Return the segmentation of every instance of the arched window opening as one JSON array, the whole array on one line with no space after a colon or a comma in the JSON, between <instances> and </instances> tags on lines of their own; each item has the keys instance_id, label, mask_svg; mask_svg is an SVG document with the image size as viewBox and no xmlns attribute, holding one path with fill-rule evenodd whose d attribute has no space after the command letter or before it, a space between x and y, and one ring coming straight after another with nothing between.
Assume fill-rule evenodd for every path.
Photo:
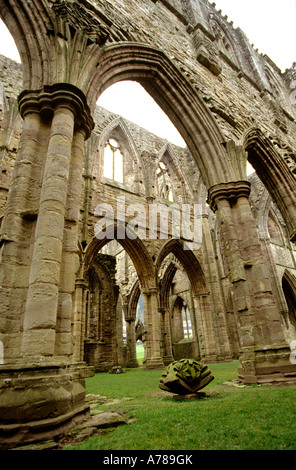
<instances>
[{"instance_id":1,"label":"arched window opening","mask_svg":"<svg viewBox=\"0 0 296 470\"><path fill-rule=\"evenodd\" d=\"M122 309L122 322L123 338L123 344L126 344L127 342L127 327L125 317L125 312L123 307Z\"/></svg>"},{"instance_id":2,"label":"arched window opening","mask_svg":"<svg viewBox=\"0 0 296 470\"><path fill-rule=\"evenodd\" d=\"M123 155L121 151L119 143L114 139L110 138L106 143L104 151L104 177L123 184Z\"/></svg>"},{"instance_id":3,"label":"arched window opening","mask_svg":"<svg viewBox=\"0 0 296 470\"><path fill-rule=\"evenodd\" d=\"M136 317L136 340L137 338L136 347L136 352L137 360L139 364L142 364L144 359L145 353L144 343L143 340L144 340L143 335L145 331L144 324L144 320L143 299L142 294L140 294L139 299L137 304Z\"/></svg>"},{"instance_id":4,"label":"arched window opening","mask_svg":"<svg viewBox=\"0 0 296 470\"><path fill-rule=\"evenodd\" d=\"M183 301L182 310L183 328L184 334L184 338L186 338L188 339L192 337L192 328L191 324L190 313L188 307L188 306L185 301Z\"/></svg>"},{"instance_id":5,"label":"arched window opening","mask_svg":"<svg viewBox=\"0 0 296 470\"><path fill-rule=\"evenodd\" d=\"M165 163L161 161L158 166L157 171L157 179L159 195L160 199L166 201L173 202L173 196L172 185L168 169Z\"/></svg>"},{"instance_id":6,"label":"arched window opening","mask_svg":"<svg viewBox=\"0 0 296 470\"><path fill-rule=\"evenodd\" d=\"M188 339L192 338L192 328L190 314L187 303L178 295L175 302L173 312L174 336L174 341L178 342L184 339Z\"/></svg>"},{"instance_id":7,"label":"arched window opening","mask_svg":"<svg viewBox=\"0 0 296 470\"><path fill-rule=\"evenodd\" d=\"M287 279L285 275L284 276L282 280L282 286L285 297L287 303L289 315L289 319L291 323L295 329L296 331L296 304L295 289L293 289L290 283Z\"/></svg>"}]
</instances>

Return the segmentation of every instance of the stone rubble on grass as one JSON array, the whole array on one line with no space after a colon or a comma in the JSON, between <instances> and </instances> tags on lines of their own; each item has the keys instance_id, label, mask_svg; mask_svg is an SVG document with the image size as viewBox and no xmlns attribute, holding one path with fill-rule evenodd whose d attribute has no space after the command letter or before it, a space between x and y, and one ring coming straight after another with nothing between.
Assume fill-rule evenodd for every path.
<instances>
[{"instance_id":1,"label":"stone rubble on grass","mask_svg":"<svg viewBox=\"0 0 296 470\"><path fill-rule=\"evenodd\" d=\"M233 386L239 388L244 388L247 386L243 384L239 381L240 380L235 379L231 381L227 381L221 384L224 385Z\"/></svg>"}]
</instances>

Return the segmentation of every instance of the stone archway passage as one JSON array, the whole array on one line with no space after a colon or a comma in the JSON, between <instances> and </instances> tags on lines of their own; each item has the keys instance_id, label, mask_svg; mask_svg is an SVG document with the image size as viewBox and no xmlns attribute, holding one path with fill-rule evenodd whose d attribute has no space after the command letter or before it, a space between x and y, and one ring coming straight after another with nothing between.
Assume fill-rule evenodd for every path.
<instances>
[{"instance_id":1,"label":"stone archway passage","mask_svg":"<svg viewBox=\"0 0 296 470\"><path fill-rule=\"evenodd\" d=\"M155 266L157 275L159 276L159 271L164 260L171 252L183 267L191 286L193 301L193 305L195 313L192 318L192 332L195 345L193 349L193 354L197 355L201 354L204 359L213 359L213 352L215 349L214 345L213 324L210 301L210 294L206 282L203 270L198 260L193 252L184 248L184 243L180 240L170 239L163 247L156 260ZM172 262L167 269L161 283L160 300L160 305L163 316L163 326L167 344L166 349L171 351L172 345L172 340L170 332L169 319L169 291L172 280L176 272L176 268Z\"/></svg>"},{"instance_id":2,"label":"stone archway passage","mask_svg":"<svg viewBox=\"0 0 296 470\"><path fill-rule=\"evenodd\" d=\"M162 263L167 256L171 253L174 254L185 270L191 283L194 295L205 294L209 293L206 283L204 274L200 264L193 252L190 250L185 249L184 244L181 240L175 239L171 239L164 245L156 260L155 267L157 273L158 273Z\"/></svg>"},{"instance_id":3,"label":"stone archway passage","mask_svg":"<svg viewBox=\"0 0 296 470\"><path fill-rule=\"evenodd\" d=\"M88 270L95 256L110 240L115 239L119 242L126 251L132 260L138 275L140 283L142 288L149 288L155 286L155 277L154 273L155 271L154 264L150 255L142 242L139 238L135 238L132 240L127 236L123 235L125 228L114 224L107 227L104 233L104 238L100 239L100 237L94 237L87 247L84 259L84 273ZM117 231L120 231L120 234L117 238Z\"/></svg>"},{"instance_id":4,"label":"stone archway passage","mask_svg":"<svg viewBox=\"0 0 296 470\"><path fill-rule=\"evenodd\" d=\"M145 315L145 326L147 330L146 340L145 344L146 348L146 357L145 368L163 368L163 363L160 352L160 334L158 320L157 295L158 290L156 285L155 270L154 264L150 255L141 240L137 238L132 240L128 236L123 237L123 233L124 227L117 225L115 226L109 226L104 233L105 237L101 240L95 237L87 248L85 254L83 271L87 272L96 253L113 238L117 239L116 234L119 233L118 241L127 252L133 263L138 276L143 298L143 303Z\"/></svg>"}]
</instances>

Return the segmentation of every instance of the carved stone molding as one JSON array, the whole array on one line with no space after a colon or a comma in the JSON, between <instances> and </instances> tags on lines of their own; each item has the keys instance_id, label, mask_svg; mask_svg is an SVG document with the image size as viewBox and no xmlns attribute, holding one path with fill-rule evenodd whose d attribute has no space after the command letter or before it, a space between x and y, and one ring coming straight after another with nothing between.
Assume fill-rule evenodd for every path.
<instances>
[{"instance_id":1,"label":"carved stone molding","mask_svg":"<svg viewBox=\"0 0 296 470\"><path fill-rule=\"evenodd\" d=\"M92 41L101 46L105 44L109 36L109 33L105 27L101 23L92 13L82 6L77 3L79 2L71 2L64 0L56 0L52 7L53 10L56 16L61 17L62 19L76 30L81 31Z\"/></svg>"},{"instance_id":2,"label":"carved stone molding","mask_svg":"<svg viewBox=\"0 0 296 470\"><path fill-rule=\"evenodd\" d=\"M228 199L232 205L236 202L239 197L245 197L249 198L250 193L251 189L251 184L247 181L238 181L236 182L222 183L214 186L209 190L208 197L208 203L213 212L216 212L217 208L217 204L219 200Z\"/></svg>"},{"instance_id":3,"label":"carved stone molding","mask_svg":"<svg viewBox=\"0 0 296 470\"><path fill-rule=\"evenodd\" d=\"M196 53L196 57L199 62L211 71L214 75L219 76L222 71L222 65L219 56L218 50L213 40L209 35L205 33L204 29L201 29L198 24L197 26L192 32L193 42Z\"/></svg>"},{"instance_id":4,"label":"carved stone molding","mask_svg":"<svg viewBox=\"0 0 296 470\"><path fill-rule=\"evenodd\" d=\"M75 127L84 130L86 133L86 139L89 137L94 127L94 123L84 95L79 89L72 85L63 83L49 86L44 86L42 90L32 91L23 91L19 96L19 110L22 117L24 118L26 114L33 112L41 113L40 114L43 120L50 120L56 107L61 106L66 107L72 110L75 116Z\"/></svg>"}]
</instances>

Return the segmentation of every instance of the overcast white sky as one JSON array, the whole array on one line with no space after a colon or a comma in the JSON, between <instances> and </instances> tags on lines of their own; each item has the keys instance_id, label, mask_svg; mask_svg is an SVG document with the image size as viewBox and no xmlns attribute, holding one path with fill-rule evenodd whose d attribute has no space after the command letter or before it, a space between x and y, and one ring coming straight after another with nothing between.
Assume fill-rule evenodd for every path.
<instances>
[{"instance_id":1,"label":"overcast white sky","mask_svg":"<svg viewBox=\"0 0 296 470\"><path fill-rule=\"evenodd\" d=\"M246 33L250 40L260 52L268 55L283 71L291 66L296 60L296 0L215 0L217 10L221 9L223 14L228 16L228 20L234 22L234 26L239 27ZM119 114L158 135L165 138L178 145L184 145L183 141L169 120L141 86L135 83L123 82L114 85L104 92L100 98L98 104L114 112ZM20 60L14 42L1 21L0 22L0 53L9 57L19 62Z\"/></svg>"}]
</instances>

